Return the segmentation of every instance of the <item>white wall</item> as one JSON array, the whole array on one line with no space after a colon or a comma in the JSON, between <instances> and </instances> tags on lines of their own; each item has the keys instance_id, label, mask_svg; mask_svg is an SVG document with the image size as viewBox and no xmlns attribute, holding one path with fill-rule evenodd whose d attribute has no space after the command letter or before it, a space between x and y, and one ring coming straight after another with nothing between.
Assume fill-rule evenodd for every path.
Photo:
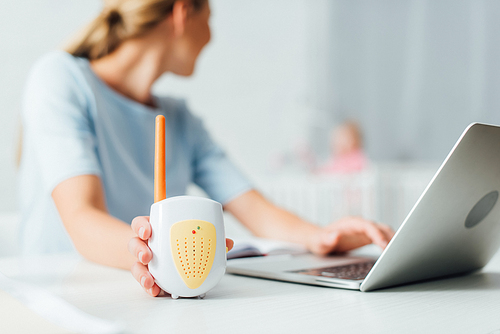
<instances>
[{"instance_id":1,"label":"white wall","mask_svg":"<svg viewBox=\"0 0 500 334\"><path fill-rule=\"evenodd\" d=\"M346 117L357 118L363 126L368 152L375 159L442 160L468 124L477 121L496 124L500 124L500 2L493 0L335 0L330 2L331 57L329 63L331 76L325 86L336 94L331 106L338 118Z\"/></svg>"},{"instance_id":2,"label":"white wall","mask_svg":"<svg viewBox=\"0 0 500 334\"><path fill-rule=\"evenodd\" d=\"M267 169L268 156L289 146L290 142L307 135L303 124L309 120L310 110L306 107L309 91L311 55L310 50L315 50L313 38L309 34L317 25L314 13L326 5L324 0L316 1L314 5L305 0L242 1L226 0L212 0L212 24L213 40L201 56L195 75L190 78L165 77L159 81L155 88L158 93L186 97L193 111L204 118L214 137L223 145L238 164L251 176ZM31 64L44 53L59 46L99 11L102 2L95 0L76 1L60 0L2 0L0 15L0 100L2 104L0 115L0 187L0 211L11 211L16 209L15 190L15 155L19 124L19 113L23 85Z\"/></svg>"}]
</instances>

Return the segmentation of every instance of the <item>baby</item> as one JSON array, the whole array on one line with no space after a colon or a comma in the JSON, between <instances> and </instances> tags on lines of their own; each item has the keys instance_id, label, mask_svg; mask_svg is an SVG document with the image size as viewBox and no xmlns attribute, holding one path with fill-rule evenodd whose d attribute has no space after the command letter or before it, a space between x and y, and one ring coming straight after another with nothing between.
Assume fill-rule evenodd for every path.
<instances>
[{"instance_id":1,"label":"baby","mask_svg":"<svg viewBox=\"0 0 500 334\"><path fill-rule=\"evenodd\" d=\"M348 173L361 171L367 166L367 159L362 148L362 138L361 131L356 122L348 121L335 128L332 132L330 143L332 154L328 162L317 171L320 173Z\"/></svg>"}]
</instances>

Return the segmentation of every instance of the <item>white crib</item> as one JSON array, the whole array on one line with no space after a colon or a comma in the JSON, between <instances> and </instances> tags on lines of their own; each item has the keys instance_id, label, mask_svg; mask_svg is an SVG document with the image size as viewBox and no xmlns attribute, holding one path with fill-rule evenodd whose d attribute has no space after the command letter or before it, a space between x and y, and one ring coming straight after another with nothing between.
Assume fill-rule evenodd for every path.
<instances>
[{"instance_id":1,"label":"white crib","mask_svg":"<svg viewBox=\"0 0 500 334\"><path fill-rule=\"evenodd\" d=\"M431 179L438 167L436 164L413 164L376 164L361 173L342 175L310 175L295 173L282 173L278 175L265 175L257 179L257 188L267 197L276 204L310 221L321 225L325 225L346 215L358 215L375 221L387 223L396 229L403 221Z\"/></svg>"}]
</instances>

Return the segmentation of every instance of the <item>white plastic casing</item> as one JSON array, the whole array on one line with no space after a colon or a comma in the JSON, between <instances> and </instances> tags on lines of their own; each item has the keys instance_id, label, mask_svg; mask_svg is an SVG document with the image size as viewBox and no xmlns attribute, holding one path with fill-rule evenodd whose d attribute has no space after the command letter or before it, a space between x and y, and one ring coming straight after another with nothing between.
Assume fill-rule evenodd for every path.
<instances>
[{"instance_id":1,"label":"white plastic casing","mask_svg":"<svg viewBox=\"0 0 500 334\"><path fill-rule=\"evenodd\" d=\"M187 297L203 296L217 284L224 275L226 268L226 254L225 233L222 210L222 205L215 201L201 197L187 196L177 196L160 201L151 205L150 220L152 231L152 235L148 242L153 255L152 259L149 264L149 270L159 287L171 294L174 299L178 296ZM211 223L215 226L216 236L216 247L212 265L202 284L198 287L193 289L188 287L178 271L172 254L171 237L171 229L172 225L186 220L199 220Z\"/></svg>"}]
</instances>

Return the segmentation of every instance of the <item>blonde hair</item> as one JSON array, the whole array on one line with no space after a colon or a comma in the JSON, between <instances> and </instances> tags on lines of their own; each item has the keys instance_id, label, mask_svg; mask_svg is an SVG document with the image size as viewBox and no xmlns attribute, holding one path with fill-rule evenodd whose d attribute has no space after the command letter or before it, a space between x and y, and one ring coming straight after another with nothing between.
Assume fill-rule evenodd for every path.
<instances>
[{"instance_id":1,"label":"blonde hair","mask_svg":"<svg viewBox=\"0 0 500 334\"><path fill-rule=\"evenodd\" d=\"M127 39L137 37L145 33L157 25L171 13L175 2L180 0L104 0L104 7L101 13L76 36L70 41L65 50L74 56L86 58L90 60L98 59L112 53L121 43ZM190 0L188 1L196 10L200 9L207 0Z\"/></svg>"}]
</instances>

